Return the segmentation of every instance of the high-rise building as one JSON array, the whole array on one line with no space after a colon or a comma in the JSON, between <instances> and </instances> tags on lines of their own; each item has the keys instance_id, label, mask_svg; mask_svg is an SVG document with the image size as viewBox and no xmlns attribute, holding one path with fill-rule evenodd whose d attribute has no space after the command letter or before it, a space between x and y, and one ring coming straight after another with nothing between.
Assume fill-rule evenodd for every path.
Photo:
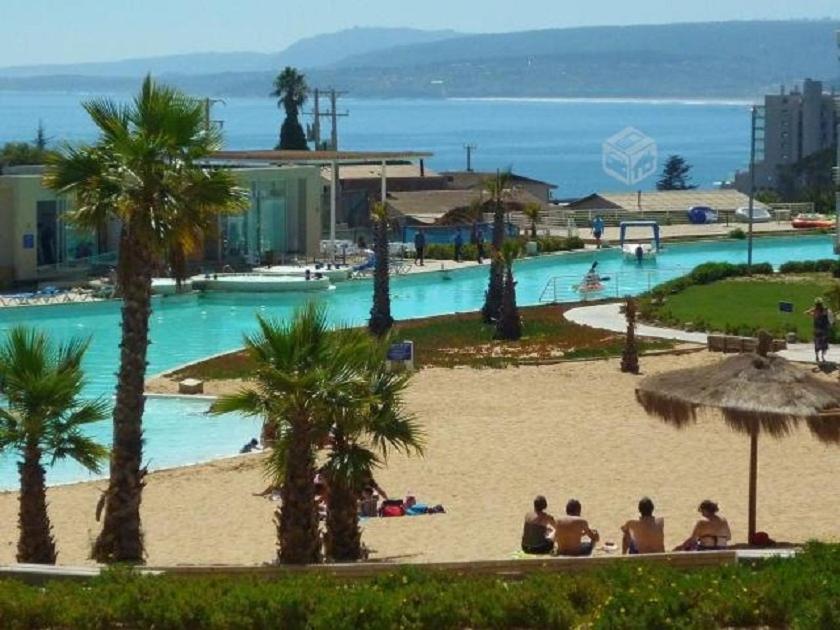
<instances>
[{"instance_id":1,"label":"high-rise building","mask_svg":"<svg viewBox=\"0 0 840 630\"><path fill-rule=\"evenodd\" d=\"M766 95L764 99L763 116L763 138L759 138L763 153L755 164L755 184L757 190L777 189L779 184L779 170L792 165L813 154L837 145L837 127L840 117L834 93L824 93L822 82L806 78L801 88L796 87L788 93L783 86L779 93ZM749 192L750 185L749 170L737 173L734 187L743 192Z\"/></svg>"}]
</instances>

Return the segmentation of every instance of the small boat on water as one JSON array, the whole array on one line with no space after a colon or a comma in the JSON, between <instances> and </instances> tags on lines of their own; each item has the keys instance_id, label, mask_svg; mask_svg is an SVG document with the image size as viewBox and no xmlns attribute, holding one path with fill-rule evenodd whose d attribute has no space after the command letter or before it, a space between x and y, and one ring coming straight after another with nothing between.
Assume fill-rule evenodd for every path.
<instances>
[{"instance_id":1,"label":"small boat on water","mask_svg":"<svg viewBox=\"0 0 840 630\"><path fill-rule=\"evenodd\" d=\"M581 283L572 286L572 290L578 293L585 299L591 296L603 292L606 288L603 283L610 279L607 277L602 277L597 271L598 262L596 260L585 275Z\"/></svg>"},{"instance_id":2,"label":"small boat on water","mask_svg":"<svg viewBox=\"0 0 840 630\"><path fill-rule=\"evenodd\" d=\"M324 277L328 278L330 282L342 282L348 280L352 277L352 268L348 265L319 265L299 266L289 265L258 267L254 269L254 273L261 275L295 277L305 277L308 270L310 278L315 278L316 274L320 274Z\"/></svg>"},{"instance_id":3,"label":"small boat on water","mask_svg":"<svg viewBox=\"0 0 840 630\"><path fill-rule=\"evenodd\" d=\"M657 248L648 243L624 243L622 246L622 254L625 260L630 260L637 261L641 258L642 261L651 260L655 260L657 255Z\"/></svg>"},{"instance_id":4,"label":"small boat on water","mask_svg":"<svg viewBox=\"0 0 840 630\"><path fill-rule=\"evenodd\" d=\"M293 276L246 274L214 274L205 276L193 276L192 283L194 288L209 291L249 293L268 293L306 291L320 291L329 289L331 285L329 278L323 276L319 277L313 275L309 280L304 276Z\"/></svg>"},{"instance_id":5,"label":"small boat on water","mask_svg":"<svg viewBox=\"0 0 840 630\"><path fill-rule=\"evenodd\" d=\"M815 213L801 213L792 219L791 223L793 228L802 229L825 228L835 228L835 222L824 215Z\"/></svg>"}]
</instances>

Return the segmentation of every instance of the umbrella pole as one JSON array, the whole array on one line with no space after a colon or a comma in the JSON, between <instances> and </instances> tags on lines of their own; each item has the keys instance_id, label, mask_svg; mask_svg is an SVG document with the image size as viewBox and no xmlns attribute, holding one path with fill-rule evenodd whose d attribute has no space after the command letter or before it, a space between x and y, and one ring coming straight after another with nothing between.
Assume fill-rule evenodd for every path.
<instances>
[{"instance_id":1,"label":"umbrella pole","mask_svg":"<svg viewBox=\"0 0 840 630\"><path fill-rule=\"evenodd\" d=\"M756 530L756 514L757 492L758 443L758 430L753 430L750 435L749 494L748 517L748 544L753 540Z\"/></svg>"}]
</instances>

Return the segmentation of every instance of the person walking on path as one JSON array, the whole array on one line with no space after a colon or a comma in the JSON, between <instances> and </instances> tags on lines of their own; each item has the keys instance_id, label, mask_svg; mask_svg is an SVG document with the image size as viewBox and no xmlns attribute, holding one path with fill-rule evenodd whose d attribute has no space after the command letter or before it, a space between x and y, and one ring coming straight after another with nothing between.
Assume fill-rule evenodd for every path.
<instances>
[{"instance_id":1,"label":"person walking on path","mask_svg":"<svg viewBox=\"0 0 840 630\"><path fill-rule=\"evenodd\" d=\"M415 253L415 258L414 262L420 266L424 266L424 253L426 242L424 231L418 229L414 237Z\"/></svg>"},{"instance_id":2,"label":"person walking on path","mask_svg":"<svg viewBox=\"0 0 840 630\"><path fill-rule=\"evenodd\" d=\"M813 332L815 355L817 364L824 363L829 346L830 335L834 317L832 312L825 305L822 298L816 298L814 302L814 306L805 313L811 315L813 320Z\"/></svg>"}]
</instances>

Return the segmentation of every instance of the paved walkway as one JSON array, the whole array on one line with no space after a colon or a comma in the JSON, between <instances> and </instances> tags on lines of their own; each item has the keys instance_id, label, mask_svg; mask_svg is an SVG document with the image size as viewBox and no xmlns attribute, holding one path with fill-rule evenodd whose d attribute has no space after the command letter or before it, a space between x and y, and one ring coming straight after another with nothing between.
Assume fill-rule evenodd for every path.
<instances>
[{"instance_id":1,"label":"paved walkway","mask_svg":"<svg viewBox=\"0 0 840 630\"><path fill-rule=\"evenodd\" d=\"M626 329L626 321L624 315L620 313L620 303L609 303L575 308L566 312L565 316L568 320L581 325L623 333ZM689 332L683 330L652 326L644 324L637 324L636 334L640 336L667 339L706 345L707 341L707 333ZM806 363L814 363L814 356L813 345L806 343L789 344L787 349L778 353L789 360ZM840 348L835 347L830 349L827 355L829 361L840 363Z\"/></svg>"}]
</instances>

